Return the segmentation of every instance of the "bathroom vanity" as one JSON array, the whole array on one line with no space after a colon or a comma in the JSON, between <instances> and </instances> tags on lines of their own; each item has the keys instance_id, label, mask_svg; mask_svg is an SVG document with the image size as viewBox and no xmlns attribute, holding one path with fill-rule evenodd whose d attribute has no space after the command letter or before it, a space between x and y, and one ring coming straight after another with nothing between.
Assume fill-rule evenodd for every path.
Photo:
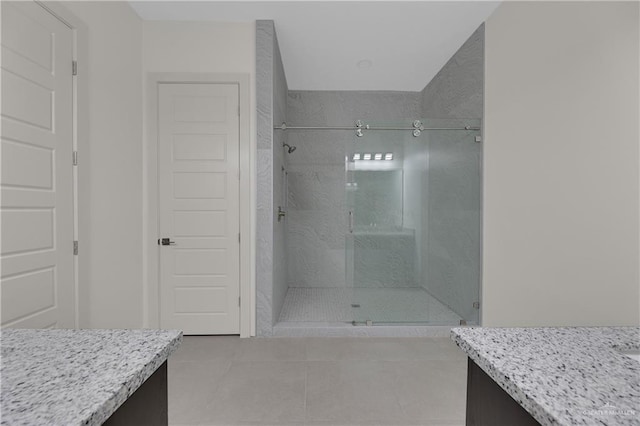
<instances>
[{"instance_id":1,"label":"bathroom vanity","mask_svg":"<svg viewBox=\"0 0 640 426\"><path fill-rule=\"evenodd\" d=\"M640 327L572 327L550 328L492 328L472 327L452 329L451 338L468 356L467 405L467 425L592 425L637 425L640 417L640 361L633 358L640 348Z\"/></svg>"},{"instance_id":2,"label":"bathroom vanity","mask_svg":"<svg viewBox=\"0 0 640 426\"><path fill-rule=\"evenodd\" d=\"M0 375L2 379L0 408L3 425L132 425L164 425L168 424L167 409L167 359L178 347L182 340L182 332L158 330L124 330L4 329L0 333L1 358Z\"/></svg>"}]
</instances>

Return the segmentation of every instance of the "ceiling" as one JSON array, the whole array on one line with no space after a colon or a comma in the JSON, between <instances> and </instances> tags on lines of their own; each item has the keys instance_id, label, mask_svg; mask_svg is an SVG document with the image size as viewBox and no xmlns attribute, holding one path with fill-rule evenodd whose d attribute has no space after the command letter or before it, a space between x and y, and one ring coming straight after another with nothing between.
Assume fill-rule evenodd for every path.
<instances>
[{"instance_id":1,"label":"ceiling","mask_svg":"<svg viewBox=\"0 0 640 426\"><path fill-rule=\"evenodd\" d=\"M382 90L421 91L464 42L495 9L500 2L478 1L271 1L237 1L137 1L130 4L143 20L248 22L263 19L274 20L288 84L290 90Z\"/></svg>"}]
</instances>

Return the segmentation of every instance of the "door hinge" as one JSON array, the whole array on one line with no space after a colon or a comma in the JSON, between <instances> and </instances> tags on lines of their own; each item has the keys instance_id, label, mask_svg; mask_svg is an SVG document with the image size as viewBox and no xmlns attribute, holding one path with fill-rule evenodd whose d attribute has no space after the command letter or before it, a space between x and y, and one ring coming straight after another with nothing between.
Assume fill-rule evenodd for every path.
<instances>
[{"instance_id":1,"label":"door hinge","mask_svg":"<svg viewBox=\"0 0 640 426\"><path fill-rule=\"evenodd\" d=\"M73 151L72 156L72 161L74 166L77 166L78 164L78 153L77 151Z\"/></svg>"},{"instance_id":2,"label":"door hinge","mask_svg":"<svg viewBox=\"0 0 640 426\"><path fill-rule=\"evenodd\" d=\"M75 61L72 61L72 75L75 76L76 76L78 72L77 61L73 60Z\"/></svg>"},{"instance_id":3,"label":"door hinge","mask_svg":"<svg viewBox=\"0 0 640 426\"><path fill-rule=\"evenodd\" d=\"M238 301L238 306L241 307L241 299L239 296Z\"/></svg>"},{"instance_id":4,"label":"door hinge","mask_svg":"<svg viewBox=\"0 0 640 426\"><path fill-rule=\"evenodd\" d=\"M474 302L473 304L473 308L478 309L480 308L480 303L478 302Z\"/></svg>"},{"instance_id":5,"label":"door hinge","mask_svg":"<svg viewBox=\"0 0 640 426\"><path fill-rule=\"evenodd\" d=\"M76 240L74 241L73 242L73 253L74 255L78 255L78 241Z\"/></svg>"}]
</instances>

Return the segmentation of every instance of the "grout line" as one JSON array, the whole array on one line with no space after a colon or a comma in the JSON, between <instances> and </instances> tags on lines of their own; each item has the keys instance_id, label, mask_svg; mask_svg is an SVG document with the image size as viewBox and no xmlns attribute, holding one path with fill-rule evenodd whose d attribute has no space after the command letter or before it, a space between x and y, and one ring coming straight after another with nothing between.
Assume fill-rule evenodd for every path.
<instances>
[{"instance_id":1,"label":"grout line","mask_svg":"<svg viewBox=\"0 0 640 426\"><path fill-rule=\"evenodd\" d=\"M399 388L400 384L399 380L399 376L394 370L393 385L393 391L395 400L400 412L404 418L403 420L405 420L409 417L400 401ZM394 364L394 369L397 368L396 364L395 366Z\"/></svg>"},{"instance_id":2,"label":"grout line","mask_svg":"<svg viewBox=\"0 0 640 426\"><path fill-rule=\"evenodd\" d=\"M307 393L308 377L309 361L305 359L305 371L304 392L303 412L304 418L304 424L306 424L308 420L307 417ZM305 353L306 351L306 344L305 346Z\"/></svg>"}]
</instances>

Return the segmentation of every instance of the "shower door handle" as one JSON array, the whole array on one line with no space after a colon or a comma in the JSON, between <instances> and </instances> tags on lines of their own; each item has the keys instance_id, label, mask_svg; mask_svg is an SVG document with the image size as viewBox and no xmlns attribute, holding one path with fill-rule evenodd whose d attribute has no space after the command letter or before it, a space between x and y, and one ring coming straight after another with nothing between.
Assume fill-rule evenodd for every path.
<instances>
[{"instance_id":1,"label":"shower door handle","mask_svg":"<svg viewBox=\"0 0 640 426\"><path fill-rule=\"evenodd\" d=\"M352 233L353 233L353 223L354 225L353 218L353 212L351 211L349 211L349 222L348 220L349 232Z\"/></svg>"}]
</instances>

